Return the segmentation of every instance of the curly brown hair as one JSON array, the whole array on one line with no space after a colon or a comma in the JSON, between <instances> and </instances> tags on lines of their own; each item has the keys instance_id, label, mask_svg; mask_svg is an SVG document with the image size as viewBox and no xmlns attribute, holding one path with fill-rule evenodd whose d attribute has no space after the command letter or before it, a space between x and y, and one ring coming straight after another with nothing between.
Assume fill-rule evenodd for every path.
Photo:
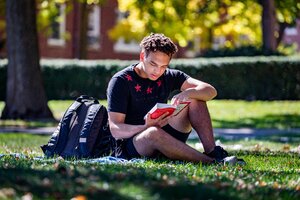
<instances>
[{"instance_id":1,"label":"curly brown hair","mask_svg":"<svg viewBox=\"0 0 300 200\"><path fill-rule=\"evenodd\" d=\"M152 52L159 51L164 53L171 57L178 51L178 49L177 47L170 38L166 37L164 34L158 33L152 33L148 36L147 36L141 41L140 46L145 53L146 58L147 56L150 52Z\"/></svg>"}]
</instances>

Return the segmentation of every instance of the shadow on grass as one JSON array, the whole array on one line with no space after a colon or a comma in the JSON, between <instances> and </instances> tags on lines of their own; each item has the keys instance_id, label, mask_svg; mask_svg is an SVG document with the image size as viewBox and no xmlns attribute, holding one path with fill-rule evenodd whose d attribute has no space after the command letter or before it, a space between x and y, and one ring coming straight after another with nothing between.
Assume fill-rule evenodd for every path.
<instances>
[{"instance_id":1,"label":"shadow on grass","mask_svg":"<svg viewBox=\"0 0 300 200\"><path fill-rule=\"evenodd\" d=\"M243 127L256 128L277 128L281 129L292 128L299 128L300 126L300 115L294 114L287 114L283 115L266 115L262 117L258 118L241 118L237 120L232 121L226 120L213 119L213 123L218 127L225 128L239 128Z\"/></svg>"},{"instance_id":2,"label":"shadow on grass","mask_svg":"<svg viewBox=\"0 0 300 200\"><path fill-rule=\"evenodd\" d=\"M59 121L54 119L52 120L23 120L17 119L19 120L0 120L0 127L21 127L32 128L49 127L54 127L58 125Z\"/></svg>"},{"instance_id":3,"label":"shadow on grass","mask_svg":"<svg viewBox=\"0 0 300 200\"><path fill-rule=\"evenodd\" d=\"M182 171L178 170L177 172L167 167L148 169L144 167L125 165L81 165L59 164L55 163L42 166L28 161L7 160L7 162L0 162L0 188L8 187L15 189L19 197L29 192L37 199L69 199L78 195L83 195L90 199L189 199L275 199L278 197L290 197L286 199L296 199L300 196L299 192L282 188L264 187L256 186L252 183L241 184L233 179L225 176L219 177L211 174L199 176L199 173L193 180ZM246 174L254 174L259 175L259 173L265 174L267 172L256 172L250 171ZM230 175L242 179L244 179L237 174ZM32 169L37 167L45 169ZM271 171L268 175L272 176ZM165 176L157 176L163 174ZM283 173L281 176L287 175Z\"/></svg>"}]
</instances>

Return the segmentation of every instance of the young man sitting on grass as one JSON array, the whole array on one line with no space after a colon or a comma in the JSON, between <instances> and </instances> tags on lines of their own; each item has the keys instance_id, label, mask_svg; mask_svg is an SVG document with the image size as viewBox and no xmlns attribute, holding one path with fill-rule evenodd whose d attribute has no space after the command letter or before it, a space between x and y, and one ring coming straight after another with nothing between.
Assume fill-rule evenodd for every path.
<instances>
[{"instance_id":1,"label":"young man sitting on grass","mask_svg":"<svg viewBox=\"0 0 300 200\"><path fill-rule=\"evenodd\" d=\"M109 123L112 135L117 139L122 139L121 145L118 148L118 156L127 159L143 157L155 158L161 154L170 159L195 162L210 163L223 162L226 157L229 162L234 163L238 160L234 156L228 157L228 153L221 147L215 145L211 120L206 103L217 95L216 89L209 84L193 78L181 71L168 68L171 58L177 51L177 46L167 37L162 34L152 34L142 39L141 45L140 62L132 65L115 74L110 81L107 92L109 119ZM156 119L152 119L148 113L153 106L157 103L166 103L170 94L176 90L182 91L174 96L171 101L176 104L183 101L190 101L190 104L176 116L167 116L167 113ZM196 131L203 145L205 153L201 153L185 143L193 127Z\"/></svg>"}]
</instances>

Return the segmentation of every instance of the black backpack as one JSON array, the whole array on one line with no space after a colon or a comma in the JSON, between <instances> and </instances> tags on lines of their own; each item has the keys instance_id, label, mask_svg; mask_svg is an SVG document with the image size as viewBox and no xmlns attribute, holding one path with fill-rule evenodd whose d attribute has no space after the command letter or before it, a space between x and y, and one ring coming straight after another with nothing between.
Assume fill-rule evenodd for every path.
<instances>
[{"instance_id":1,"label":"black backpack","mask_svg":"<svg viewBox=\"0 0 300 200\"><path fill-rule=\"evenodd\" d=\"M82 95L75 100L72 105L68 108L48 143L48 144L41 146L42 149L46 157L61 156L65 158L95 158L113 155L113 151L115 146L115 141L110 132L108 124L108 114L106 108L98 102L95 98L84 95Z\"/></svg>"}]
</instances>

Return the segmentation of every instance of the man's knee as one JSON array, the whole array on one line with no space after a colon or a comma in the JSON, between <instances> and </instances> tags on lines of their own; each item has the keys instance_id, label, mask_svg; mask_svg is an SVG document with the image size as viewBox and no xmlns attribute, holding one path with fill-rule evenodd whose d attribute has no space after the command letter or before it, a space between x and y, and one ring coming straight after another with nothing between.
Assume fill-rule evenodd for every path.
<instances>
[{"instance_id":1,"label":"man's knee","mask_svg":"<svg viewBox=\"0 0 300 200\"><path fill-rule=\"evenodd\" d=\"M203 101L195 99L191 99L190 101L190 103L191 101L190 106L199 106L206 107L207 105L206 106L206 101Z\"/></svg>"},{"instance_id":2,"label":"man's knee","mask_svg":"<svg viewBox=\"0 0 300 200\"><path fill-rule=\"evenodd\" d=\"M163 130L161 128L153 126L154 127L150 127L148 128L136 137L138 138L136 139L145 139L147 142L151 144L156 143L160 140L162 139L162 132Z\"/></svg>"}]
</instances>

